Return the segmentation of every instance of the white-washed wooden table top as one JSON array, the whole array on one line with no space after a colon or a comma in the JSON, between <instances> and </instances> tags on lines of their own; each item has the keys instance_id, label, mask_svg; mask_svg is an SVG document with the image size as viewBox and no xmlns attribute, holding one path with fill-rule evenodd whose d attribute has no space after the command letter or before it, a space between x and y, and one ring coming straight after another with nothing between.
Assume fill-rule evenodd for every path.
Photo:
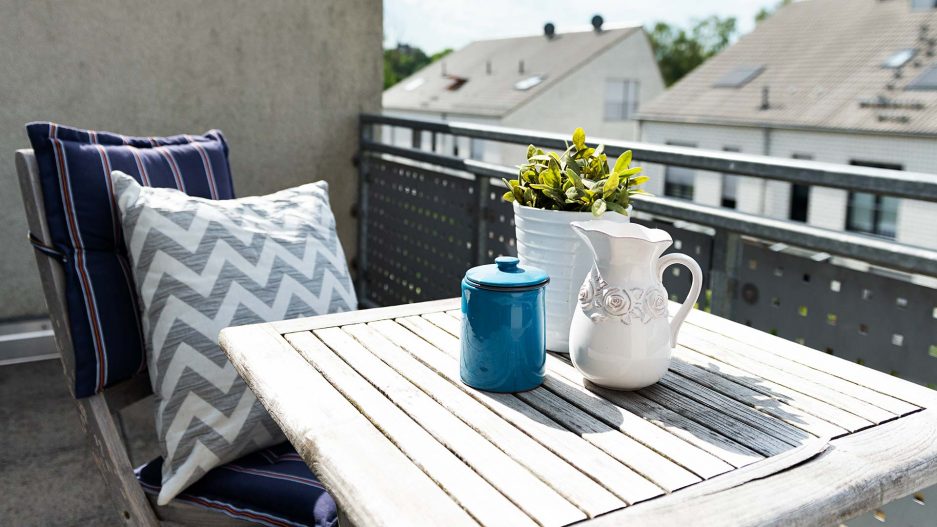
<instances>
[{"instance_id":1,"label":"white-washed wooden table top","mask_svg":"<svg viewBox=\"0 0 937 527\"><path fill-rule=\"evenodd\" d=\"M541 388L518 394L492 394L469 388L459 381L459 299L455 299L225 329L220 341L234 365L338 503L347 521L356 525L488 525L557 527L586 521L591 525L816 525L834 523L937 482L937 393L930 390L705 313L693 311L681 331L670 373L657 385L635 392L615 392L588 385L563 357L548 355L546 380Z\"/></svg>"}]
</instances>

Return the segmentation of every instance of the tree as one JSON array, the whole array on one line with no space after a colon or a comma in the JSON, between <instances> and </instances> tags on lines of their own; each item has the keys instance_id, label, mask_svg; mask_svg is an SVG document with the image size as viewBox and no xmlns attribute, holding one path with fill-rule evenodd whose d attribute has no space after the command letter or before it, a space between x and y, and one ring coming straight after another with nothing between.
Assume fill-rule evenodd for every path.
<instances>
[{"instance_id":1,"label":"tree","mask_svg":"<svg viewBox=\"0 0 937 527\"><path fill-rule=\"evenodd\" d=\"M399 43L396 48L384 49L384 89L387 89L420 69L452 52L449 48L429 56L419 48Z\"/></svg>"},{"instance_id":2,"label":"tree","mask_svg":"<svg viewBox=\"0 0 937 527\"><path fill-rule=\"evenodd\" d=\"M676 27L663 22L657 22L648 33L665 85L670 86L696 67L728 46L737 34L736 19L732 17L723 18L714 15L698 21L688 30Z\"/></svg>"},{"instance_id":3,"label":"tree","mask_svg":"<svg viewBox=\"0 0 937 527\"><path fill-rule=\"evenodd\" d=\"M759 23L763 21L769 17L780 8L792 3L793 0L781 0L772 8L768 8L764 7L759 10L755 17L755 22Z\"/></svg>"}]
</instances>

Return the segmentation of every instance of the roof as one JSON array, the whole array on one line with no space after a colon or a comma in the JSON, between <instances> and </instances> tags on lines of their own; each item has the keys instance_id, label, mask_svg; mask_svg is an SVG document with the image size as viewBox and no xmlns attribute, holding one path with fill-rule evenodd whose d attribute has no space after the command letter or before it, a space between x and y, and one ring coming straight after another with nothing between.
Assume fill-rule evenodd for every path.
<instances>
[{"instance_id":1,"label":"roof","mask_svg":"<svg viewBox=\"0 0 937 527\"><path fill-rule=\"evenodd\" d=\"M385 91L383 95L383 108L391 110L411 110L499 117L507 114L633 33L641 31L640 26L608 29L599 32L587 31L557 34L550 40L544 35L477 41L425 67ZM458 78L467 79L457 90L448 89ZM527 80L532 86L525 90L516 88L514 84ZM538 84L534 76L540 76L542 80ZM490 60L490 74L486 65ZM523 60L523 74L519 71Z\"/></svg>"},{"instance_id":2,"label":"roof","mask_svg":"<svg viewBox=\"0 0 937 527\"><path fill-rule=\"evenodd\" d=\"M785 6L733 45L699 67L641 109L640 120L827 129L845 131L932 135L937 134L937 90L914 89L914 81L937 65L937 9L911 10L911 0L806 0ZM886 60L905 49L917 49L913 58L900 68L885 67ZM726 81L743 81L739 87L715 86ZM765 87L767 92L768 109L761 109Z\"/></svg>"}]
</instances>

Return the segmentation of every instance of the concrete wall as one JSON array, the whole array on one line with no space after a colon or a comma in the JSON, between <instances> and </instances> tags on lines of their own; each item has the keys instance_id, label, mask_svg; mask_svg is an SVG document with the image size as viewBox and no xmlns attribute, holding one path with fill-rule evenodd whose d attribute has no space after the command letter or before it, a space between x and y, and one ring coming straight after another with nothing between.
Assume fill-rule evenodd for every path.
<instances>
[{"instance_id":1,"label":"concrete wall","mask_svg":"<svg viewBox=\"0 0 937 527\"><path fill-rule=\"evenodd\" d=\"M932 139L788 130L771 130L769 135L759 128L649 122L642 123L642 140L653 143L690 142L701 148L716 150L734 147L744 153L769 155L784 158L809 155L813 160L847 165L853 160L900 164L907 171L937 173L937 140ZM753 178L740 178L737 208L744 212L788 220L790 198L790 184ZM937 249L937 228L934 223L937 212L937 204L902 199L898 211L896 241ZM834 230L845 230L846 222L848 191L815 186L810 189L807 223ZM713 198L721 192L721 175L697 170L694 200L710 205L719 205ZM663 194L664 167L651 165L647 170L652 179L648 190Z\"/></svg>"},{"instance_id":2,"label":"concrete wall","mask_svg":"<svg viewBox=\"0 0 937 527\"><path fill-rule=\"evenodd\" d=\"M241 196L260 194L319 179L328 179L340 237L350 258L354 251L355 226L348 210L355 197L356 176L350 160L357 147L357 114L379 109L382 86L382 2L371 0L200 0L8 0L0 3L0 158L0 272L0 319L40 314L45 311L31 250L25 239L26 226L14 169L14 149L29 147L22 124L34 120L52 120L68 125L130 134L160 135L220 128L229 140L236 193Z\"/></svg>"}]
</instances>

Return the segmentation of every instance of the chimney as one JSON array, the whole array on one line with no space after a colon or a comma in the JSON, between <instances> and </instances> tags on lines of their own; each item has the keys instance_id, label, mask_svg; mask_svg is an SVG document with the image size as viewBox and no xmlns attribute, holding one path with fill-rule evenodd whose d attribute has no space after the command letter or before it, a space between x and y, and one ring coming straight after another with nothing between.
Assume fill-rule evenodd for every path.
<instances>
[{"instance_id":1,"label":"chimney","mask_svg":"<svg viewBox=\"0 0 937 527\"><path fill-rule=\"evenodd\" d=\"M544 29L544 33L547 39L551 39L555 38L555 27L553 23L549 22L545 24Z\"/></svg>"},{"instance_id":2,"label":"chimney","mask_svg":"<svg viewBox=\"0 0 937 527\"><path fill-rule=\"evenodd\" d=\"M602 27L604 20L602 16L597 14L592 17L591 21L591 25L592 25L596 33L602 33Z\"/></svg>"},{"instance_id":3,"label":"chimney","mask_svg":"<svg viewBox=\"0 0 937 527\"><path fill-rule=\"evenodd\" d=\"M490 59L486 61L486 73L487 75L491 75L492 71L492 64Z\"/></svg>"},{"instance_id":4,"label":"chimney","mask_svg":"<svg viewBox=\"0 0 937 527\"><path fill-rule=\"evenodd\" d=\"M518 73L520 74L524 74L525 72L525 66L524 61L525 60L521 59L518 64Z\"/></svg>"}]
</instances>

